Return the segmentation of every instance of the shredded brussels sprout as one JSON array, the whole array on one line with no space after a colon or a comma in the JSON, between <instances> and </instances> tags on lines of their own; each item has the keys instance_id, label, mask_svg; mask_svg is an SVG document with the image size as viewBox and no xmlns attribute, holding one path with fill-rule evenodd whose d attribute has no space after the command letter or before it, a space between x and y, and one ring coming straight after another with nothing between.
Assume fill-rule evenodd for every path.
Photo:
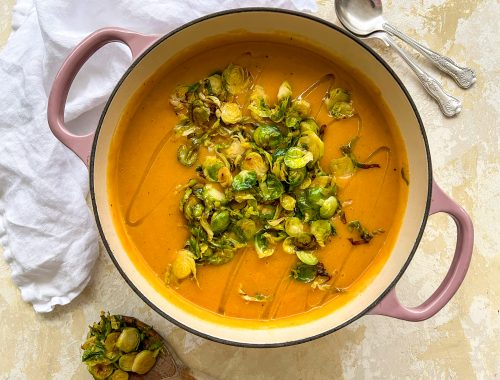
<instances>
[{"instance_id":1,"label":"shredded brussels sprout","mask_svg":"<svg viewBox=\"0 0 500 380\"><path fill-rule=\"evenodd\" d=\"M247 301L248 302L261 302L259 303L267 302L271 300L272 300L272 296L259 293L256 293L256 294L252 296L248 294L242 289L240 287L239 292L239 293L243 300Z\"/></svg>"},{"instance_id":2,"label":"shredded brussels sprout","mask_svg":"<svg viewBox=\"0 0 500 380\"><path fill-rule=\"evenodd\" d=\"M360 169L379 167L378 164L360 163L353 153L355 138L339 148L343 156L332 161L326 171L320 166L326 149L322 136L326 125L320 125L311 113L311 104L300 96L294 97L292 82L284 80L277 90L276 103L272 104L263 87L253 81L252 73L244 67L232 64L222 70L190 85L179 86L170 98L170 102L179 119L174 131L185 140L178 149L177 156L180 163L192 167L202 156L204 161L197 164L198 179L192 179L184 188L180 201L180 209L185 218L190 237L171 265L166 281L174 284L187 278L196 279L197 265L218 265L230 262L242 247L253 246L259 258L266 258L279 253L279 247L286 253L296 255L298 264L291 272L291 277L298 281L313 283L315 289L328 289L330 277L319 259L323 253L320 249L330 244L335 232L334 223L339 220L345 222L345 213L338 198L336 181L341 178L346 180ZM323 99L331 121L352 116L355 112L351 95L345 88L330 88ZM355 220L348 225L351 230L359 233L362 241L367 243L377 233L368 232ZM270 299L259 294L251 296L240 290L243 299L252 302L264 302Z\"/></svg>"}]
</instances>

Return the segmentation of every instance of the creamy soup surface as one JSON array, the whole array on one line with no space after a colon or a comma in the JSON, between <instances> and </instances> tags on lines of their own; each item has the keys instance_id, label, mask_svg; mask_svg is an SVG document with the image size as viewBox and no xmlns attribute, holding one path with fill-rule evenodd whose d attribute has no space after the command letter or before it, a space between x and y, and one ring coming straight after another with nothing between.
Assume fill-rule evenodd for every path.
<instances>
[{"instance_id":1,"label":"creamy soup surface","mask_svg":"<svg viewBox=\"0 0 500 380\"><path fill-rule=\"evenodd\" d=\"M114 222L124 246L139 270L158 291L178 305L202 317L258 326L285 324L333 312L360 293L377 274L391 253L407 202L407 164L405 148L397 127L383 101L367 78L343 65L341 61L319 54L297 42L277 38L264 41L258 36L242 36L240 41L217 44L213 42L176 57L145 83L129 103L115 132L110 152L108 180L109 198L114 214ZM315 254L331 276L328 289L319 289L291 278L290 274L298 257L284 252L280 247L269 257L259 259L252 245L239 250L232 261L222 265L197 265L196 280L190 277L173 286L165 283L165 274L179 250L183 248L189 235L179 204L182 194L178 188L197 176L195 169L208 153L201 150L199 160L192 168L178 163L176 152L186 138L175 134L172 130L179 120L168 100L178 86L193 83L227 67L231 62L249 69L254 82L265 89L270 103L274 104L279 86L286 79L290 84L296 97L327 74L334 74L334 87L342 87L350 92L356 113L352 118L334 121L321 106L326 87L321 84L305 98L312 106L312 114L323 127L325 148L320 165L328 171L330 161L343 155L338 148L358 135L354 151L359 159L379 164L379 168L359 169L350 177L337 180L337 196L345 216L345 220L337 216L331 219L337 233ZM353 245L347 238L356 236L344 222L358 220L370 231L379 231L368 244ZM264 302L250 302L241 296L241 288L248 295L262 294L268 297ZM241 95L238 99L245 114L245 98Z\"/></svg>"}]
</instances>

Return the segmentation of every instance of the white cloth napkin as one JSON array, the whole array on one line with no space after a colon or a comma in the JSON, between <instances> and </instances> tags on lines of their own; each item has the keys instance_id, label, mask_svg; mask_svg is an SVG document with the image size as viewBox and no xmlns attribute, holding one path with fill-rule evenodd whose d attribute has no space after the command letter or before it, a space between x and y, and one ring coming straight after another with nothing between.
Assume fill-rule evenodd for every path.
<instances>
[{"instance_id":1,"label":"white cloth napkin","mask_svg":"<svg viewBox=\"0 0 500 380\"><path fill-rule=\"evenodd\" d=\"M111 26L123 27L144 33L164 34L190 20L220 10L250 6L268 6L313 11L317 8L314 0L256 0L252 1L200 0L85 0L18 0L13 15L13 33L0 55L0 240L6 262L10 264L13 280L21 290L22 299L31 303L37 312L49 312L57 305L65 305L80 294L90 279L91 271L98 254L98 237L93 217L86 204L88 190L88 173L84 163L51 135L46 119L47 101L53 79L66 56L85 36L102 27ZM129 54L123 46L105 46L90 60L73 83L66 109L66 122L72 131L87 132L95 128L94 120L113 87L130 62Z\"/></svg>"}]
</instances>

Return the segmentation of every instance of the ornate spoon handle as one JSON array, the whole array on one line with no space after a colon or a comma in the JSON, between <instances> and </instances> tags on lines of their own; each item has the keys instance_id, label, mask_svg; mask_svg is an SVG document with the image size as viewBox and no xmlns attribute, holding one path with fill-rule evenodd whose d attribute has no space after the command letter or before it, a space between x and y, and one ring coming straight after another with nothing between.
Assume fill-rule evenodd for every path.
<instances>
[{"instance_id":1,"label":"ornate spoon handle","mask_svg":"<svg viewBox=\"0 0 500 380\"><path fill-rule=\"evenodd\" d=\"M389 33L395 35L418 51L429 59L437 68L451 76L459 86L466 89L472 86L476 81L476 76L472 68L459 66L453 60L434 51L424 46L394 27L387 23L383 23L383 29Z\"/></svg>"},{"instance_id":2,"label":"ornate spoon handle","mask_svg":"<svg viewBox=\"0 0 500 380\"><path fill-rule=\"evenodd\" d=\"M373 37L375 37L383 40L390 46L395 49L397 53L401 56L415 73L423 86L430 95L435 99L444 115L448 117L454 116L460 112L462 108L461 101L446 93L440 83L434 78L421 69L421 68L414 60L414 59L407 55L405 51L396 44L390 36L384 33L379 33Z\"/></svg>"}]
</instances>

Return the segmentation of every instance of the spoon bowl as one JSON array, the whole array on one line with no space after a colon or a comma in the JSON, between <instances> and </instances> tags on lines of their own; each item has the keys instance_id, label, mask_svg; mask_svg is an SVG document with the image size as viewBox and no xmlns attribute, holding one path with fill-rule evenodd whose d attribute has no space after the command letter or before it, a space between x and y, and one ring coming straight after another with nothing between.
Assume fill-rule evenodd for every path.
<instances>
[{"instance_id":1,"label":"spoon bowl","mask_svg":"<svg viewBox=\"0 0 500 380\"><path fill-rule=\"evenodd\" d=\"M366 37L375 32L383 31L383 25L385 21L382 15L383 10L381 0L335 0L335 8L338 19L343 25L343 26L354 34L360 37Z\"/></svg>"}]
</instances>

